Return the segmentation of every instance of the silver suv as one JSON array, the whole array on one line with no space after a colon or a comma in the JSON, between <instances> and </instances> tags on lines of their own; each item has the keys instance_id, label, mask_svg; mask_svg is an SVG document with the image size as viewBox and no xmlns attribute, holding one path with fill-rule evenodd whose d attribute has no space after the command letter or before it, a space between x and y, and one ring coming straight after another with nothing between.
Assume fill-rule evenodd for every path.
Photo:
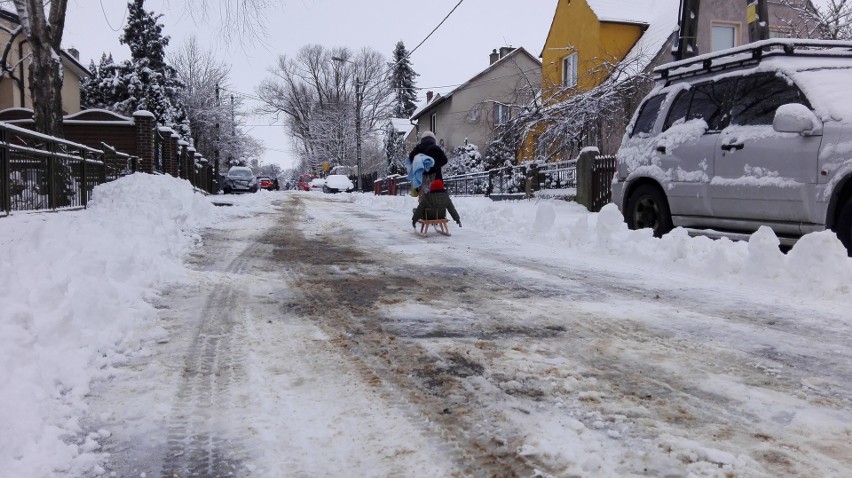
<instances>
[{"instance_id":1,"label":"silver suv","mask_svg":"<svg viewBox=\"0 0 852 478\"><path fill-rule=\"evenodd\" d=\"M613 200L620 208L630 228L652 228L658 237L679 225L697 233L744 238L763 225L771 227L784 244L791 244L803 234L828 229L834 230L852 256L852 58L852 42L781 39L764 41L656 67L658 83L636 112L619 149L617 170L612 184Z\"/></svg>"}]
</instances>

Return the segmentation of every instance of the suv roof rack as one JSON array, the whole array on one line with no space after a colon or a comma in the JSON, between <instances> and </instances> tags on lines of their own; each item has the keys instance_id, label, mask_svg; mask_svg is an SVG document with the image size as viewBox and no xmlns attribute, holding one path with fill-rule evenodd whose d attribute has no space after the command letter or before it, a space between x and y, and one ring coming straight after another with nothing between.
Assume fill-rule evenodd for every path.
<instances>
[{"instance_id":1,"label":"suv roof rack","mask_svg":"<svg viewBox=\"0 0 852 478\"><path fill-rule=\"evenodd\" d=\"M746 65L757 64L764 58L774 56L827 57L852 57L852 41L800 39L779 38L750 43L742 46L697 56L684 60L669 63L656 67L653 71L657 80L665 80L667 84L675 80L730 69L738 68Z\"/></svg>"}]
</instances>

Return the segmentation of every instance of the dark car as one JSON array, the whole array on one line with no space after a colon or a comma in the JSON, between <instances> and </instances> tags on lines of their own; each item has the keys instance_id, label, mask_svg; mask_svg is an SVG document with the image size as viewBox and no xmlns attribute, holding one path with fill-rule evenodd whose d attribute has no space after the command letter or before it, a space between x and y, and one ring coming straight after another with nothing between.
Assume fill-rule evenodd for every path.
<instances>
[{"instance_id":1,"label":"dark car","mask_svg":"<svg viewBox=\"0 0 852 478\"><path fill-rule=\"evenodd\" d=\"M222 189L225 194L248 192L254 193L258 191L258 184L257 179L251 169L247 167L235 166L230 168L224 180Z\"/></svg>"}]
</instances>

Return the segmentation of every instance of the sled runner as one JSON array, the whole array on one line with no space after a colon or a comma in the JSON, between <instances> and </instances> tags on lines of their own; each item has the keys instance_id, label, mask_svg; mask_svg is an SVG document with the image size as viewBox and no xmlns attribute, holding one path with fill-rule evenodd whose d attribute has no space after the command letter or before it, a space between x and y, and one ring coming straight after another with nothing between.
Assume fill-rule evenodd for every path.
<instances>
[{"instance_id":1,"label":"sled runner","mask_svg":"<svg viewBox=\"0 0 852 478\"><path fill-rule=\"evenodd\" d=\"M420 230L418 234L424 237L428 237L428 232L429 226L433 226L436 231L441 234L447 236L451 236L448 229L448 219L433 219L429 220L425 219L422 219L418 221L420 225Z\"/></svg>"}]
</instances>

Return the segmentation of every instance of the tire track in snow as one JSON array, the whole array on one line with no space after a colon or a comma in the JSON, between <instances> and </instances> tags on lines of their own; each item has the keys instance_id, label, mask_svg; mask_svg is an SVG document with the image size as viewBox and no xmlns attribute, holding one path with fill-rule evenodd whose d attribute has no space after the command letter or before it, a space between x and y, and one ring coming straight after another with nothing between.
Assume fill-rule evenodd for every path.
<instances>
[{"instance_id":1,"label":"tire track in snow","mask_svg":"<svg viewBox=\"0 0 852 478\"><path fill-rule=\"evenodd\" d=\"M167 426L167 450L161 473L162 478L192 476L217 477L233 476L247 457L243 437L232 435L232 427L222 421L223 413L234 406L235 387L245 380L245 354L238 345L244 341L245 331L242 321L246 312L247 295L229 282L213 286L200 313L201 324L185 358L185 364L172 415ZM227 265L224 272L230 275L239 275L249 270L259 254L261 244L253 242Z\"/></svg>"}]
</instances>

